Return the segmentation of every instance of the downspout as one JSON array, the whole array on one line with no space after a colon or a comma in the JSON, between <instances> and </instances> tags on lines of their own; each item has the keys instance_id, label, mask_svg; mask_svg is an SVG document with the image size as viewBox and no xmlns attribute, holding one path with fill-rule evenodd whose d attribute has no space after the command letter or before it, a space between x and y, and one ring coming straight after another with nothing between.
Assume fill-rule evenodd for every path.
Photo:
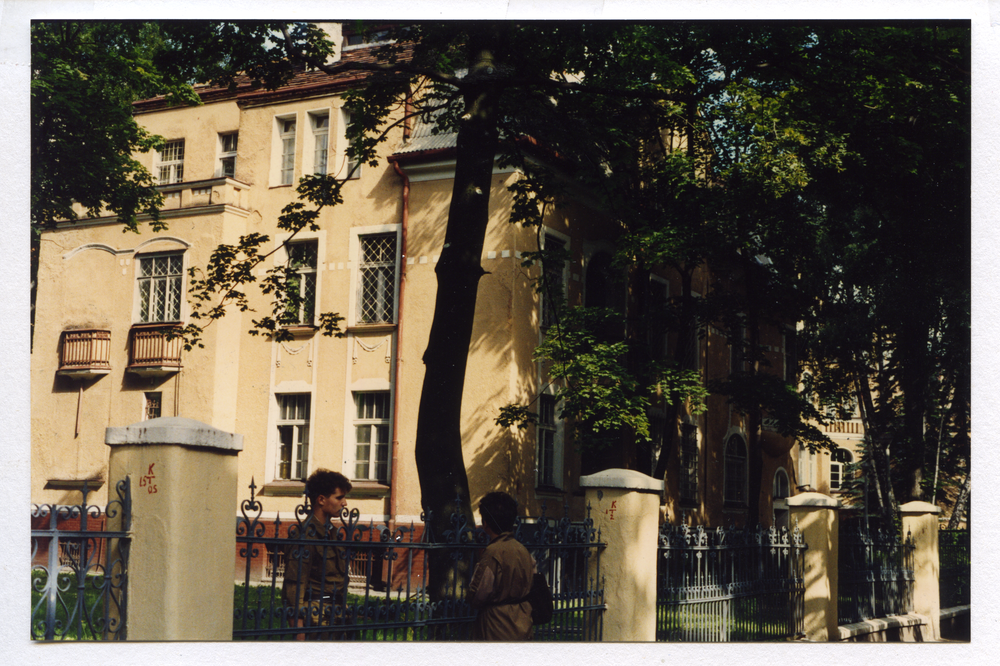
<instances>
[{"instance_id":1,"label":"downspout","mask_svg":"<svg viewBox=\"0 0 1000 666\"><path fill-rule=\"evenodd\" d=\"M400 273L397 307L397 321L395 346L393 394L392 436L392 450L390 467L389 520L394 523L396 514L398 453L399 446L398 435L401 358L401 347L403 327L403 309L405 286L407 247L407 232L409 205L410 181L396 160L390 160L396 173L400 176L403 182L402 195Z\"/></svg>"}]
</instances>

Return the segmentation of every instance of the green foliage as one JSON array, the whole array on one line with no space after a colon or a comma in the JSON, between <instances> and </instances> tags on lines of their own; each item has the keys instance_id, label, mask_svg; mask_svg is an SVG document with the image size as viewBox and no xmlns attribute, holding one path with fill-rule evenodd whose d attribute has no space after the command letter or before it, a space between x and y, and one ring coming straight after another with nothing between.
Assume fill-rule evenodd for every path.
<instances>
[{"instance_id":1,"label":"green foliage","mask_svg":"<svg viewBox=\"0 0 1000 666\"><path fill-rule=\"evenodd\" d=\"M649 412L653 400L660 395L670 401L689 400L695 412L702 410L707 394L696 372L676 369L665 363L654 363L647 377L639 378L628 371L623 359L629 348L623 341L612 342L603 339L598 332L608 321L620 321L621 314L609 308L574 307L561 309L559 323L547 330L545 339L535 351L535 359L543 362L556 387L555 395L561 401L560 418L572 419L579 444L582 448L601 448L616 444L624 432L641 441L651 442ZM537 416L525 406L509 405L503 408L496 422L505 427L516 423L521 428L536 422Z\"/></svg>"},{"instance_id":2,"label":"green foliage","mask_svg":"<svg viewBox=\"0 0 1000 666\"><path fill-rule=\"evenodd\" d=\"M36 235L59 220L75 220L78 216L71 205L80 204L89 218L114 213L128 230L137 231L137 215L150 215L154 229L162 228L157 211L163 202L150 173L132 156L162 146L162 139L143 130L132 116L132 101L164 94L173 103L195 104L199 101L190 86L162 74L153 62L162 44L162 34L154 23L108 22L36 21L31 26L32 79L31 84L31 222Z\"/></svg>"}]
</instances>

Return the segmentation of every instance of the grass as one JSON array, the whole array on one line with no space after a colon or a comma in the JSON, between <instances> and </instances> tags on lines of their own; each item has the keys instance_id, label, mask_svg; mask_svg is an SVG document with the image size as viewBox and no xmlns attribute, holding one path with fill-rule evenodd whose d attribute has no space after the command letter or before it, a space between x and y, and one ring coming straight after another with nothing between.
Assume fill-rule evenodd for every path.
<instances>
[{"instance_id":1,"label":"grass","mask_svg":"<svg viewBox=\"0 0 1000 666\"><path fill-rule=\"evenodd\" d=\"M266 634L258 637L269 640L290 640L294 638L294 630L288 626L285 617L285 606L281 598L280 585L273 589L268 585L250 586L249 592L245 584L237 583L234 587L234 630L252 631L285 630L289 633ZM387 616L376 619L363 617L355 619L352 631L357 639L376 641L409 641L425 639L426 627L385 627L386 623L399 624L417 621L415 608L403 608L396 619L395 611L391 620ZM372 612L396 610L396 605L405 601L390 600L386 602L379 598L370 597L366 600L364 596L347 593L346 603L349 608ZM246 614L244 617L244 603L246 603Z\"/></svg>"}]
</instances>

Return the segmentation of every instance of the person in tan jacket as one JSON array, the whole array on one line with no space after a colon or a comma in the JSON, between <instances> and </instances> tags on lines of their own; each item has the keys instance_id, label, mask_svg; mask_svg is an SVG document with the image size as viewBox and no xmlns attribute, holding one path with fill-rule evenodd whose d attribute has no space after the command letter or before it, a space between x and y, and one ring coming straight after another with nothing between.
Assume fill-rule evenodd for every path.
<instances>
[{"instance_id":1,"label":"person in tan jacket","mask_svg":"<svg viewBox=\"0 0 1000 666\"><path fill-rule=\"evenodd\" d=\"M306 491L312 511L295 537L311 541L308 545L288 544L285 554L285 570L282 594L292 617L299 627L327 626L344 624L344 602L348 579L347 562L342 548L330 542L337 528L330 523L334 518L343 519L342 515L347 506L346 496L353 486L342 473L321 469L314 472L306 481ZM344 638L343 632L324 632L297 633L296 640L322 640Z\"/></svg>"},{"instance_id":2,"label":"person in tan jacket","mask_svg":"<svg viewBox=\"0 0 1000 666\"><path fill-rule=\"evenodd\" d=\"M504 492L492 492L483 497L479 505L483 527L491 539L474 571L468 594L469 603L479 611L472 632L472 640L499 641L515 641L530 640L533 634L531 606L526 597L531 589L535 566L533 559L525 547L515 540L511 532L517 515L517 502Z\"/></svg>"}]
</instances>

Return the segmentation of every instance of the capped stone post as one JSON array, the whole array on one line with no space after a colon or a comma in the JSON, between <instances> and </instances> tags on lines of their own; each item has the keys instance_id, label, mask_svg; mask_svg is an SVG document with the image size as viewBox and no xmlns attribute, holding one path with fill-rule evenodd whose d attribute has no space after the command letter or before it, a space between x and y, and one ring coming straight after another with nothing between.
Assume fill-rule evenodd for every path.
<instances>
[{"instance_id":1,"label":"capped stone post","mask_svg":"<svg viewBox=\"0 0 1000 666\"><path fill-rule=\"evenodd\" d=\"M660 500L664 487L664 482L636 471L623 469L609 469L592 475L581 477L580 484L585 490L586 503L590 507L595 529L599 529L602 541L607 544L601 556L601 573L604 579L604 595L607 607L603 619L603 641L656 641L656 572Z\"/></svg>"},{"instance_id":2,"label":"capped stone post","mask_svg":"<svg viewBox=\"0 0 1000 666\"><path fill-rule=\"evenodd\" d=\"M787 498L791 520L799 525L806 547L804 569L805 580L803 629L807 640L822 642L839 640L838 619L839 513L840 501L817 492L807 492Z\"/></svg>"},{"instance_id":3,"label":"capped stone post","mask_svg":"<svg viewBox=\"0 0 1000 666\"><path fill-rule=\"evenodd\" d=\"M929 622L931 635L920 637L926 641L934 641L940 639L940 597L939 578L940 574L939 551L939 534L938 515L942 510L934 504L920 501L913 501L900 506L903 537L908 535L912 538L914 546L913 561L914 584L913 589L913 612L926 617Z\"/></svg>"},{"instance_id":4,"label":"capped stone post","mask_svg":"<svg viewBox=\"0 0 1000 666\"><path fill-rule=\"evenodd\" d=\"M171 417L148 420L131 426L106 428L106 444L111 447L109 468L111 487L126 477L130 479L132 498L131 544L128 563L126 635L129 640L232 640L233 624L235 532L234 508L237 503L237 454L243 449L242 435L228 433L188 418Z\"/></svg>"}]
</instances>

